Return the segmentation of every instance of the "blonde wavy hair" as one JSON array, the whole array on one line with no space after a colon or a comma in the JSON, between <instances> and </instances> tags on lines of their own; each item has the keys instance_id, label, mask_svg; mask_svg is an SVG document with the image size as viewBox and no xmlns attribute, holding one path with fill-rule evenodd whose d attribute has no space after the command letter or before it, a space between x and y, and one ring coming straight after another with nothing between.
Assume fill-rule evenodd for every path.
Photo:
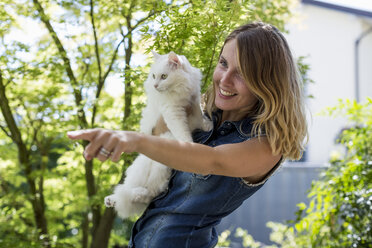
<instances>
[{"instance_id":1,"label":"blonde wavy hair","mask_svg":"<svg viewBox=\"0 0 372 248\"><path fill-rule=\"evenodd\" d=\"M255 106L247 111L247 115L254 118L252 133L259 136L265 134L271 147L273 154L281 154L284 159L296 160L300 159L304 150L304 146L308 138L308 134L302 86L298 71L293 59L292 54L286 40L277 28L272 25L260 22L255 22L241 26L236 29L227 37L221 50L222 53L223 48L228 41L236 39L237 43L237 55L239 68L251 92L256 96L258 100ZM210 114L218 109L214 104L215 96L214 85L207 90L205 97L206 105L206 111Z\"/></svg>"}]
</instances>

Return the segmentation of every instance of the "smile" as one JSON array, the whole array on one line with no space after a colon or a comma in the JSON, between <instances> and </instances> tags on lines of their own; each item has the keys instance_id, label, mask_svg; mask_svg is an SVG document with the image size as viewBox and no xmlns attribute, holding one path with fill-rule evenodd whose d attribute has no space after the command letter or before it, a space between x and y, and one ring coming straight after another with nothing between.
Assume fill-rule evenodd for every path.
<instances>
[{"instance_id":1,"label":"smile","mask_svg":"<svg viewBox=\"0 0 372 248\"><path fill-rule=\"evenodd\" d=\"M221 95L226 96L232 96L236 95L236 94L226 91L220 88L220 91Z\"/></svg>"}]
</instances>

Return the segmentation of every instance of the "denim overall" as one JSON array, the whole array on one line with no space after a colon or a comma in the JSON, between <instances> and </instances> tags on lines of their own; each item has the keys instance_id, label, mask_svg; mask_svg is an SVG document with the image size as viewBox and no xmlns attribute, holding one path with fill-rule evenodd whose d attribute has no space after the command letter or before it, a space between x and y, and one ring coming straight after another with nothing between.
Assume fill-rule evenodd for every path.
<instances>
[{"instance_id":1,"label":"denim overall","mask_svg":"<svg viewBox=\"0 0 372 248\"><path fill-rule=\"evenodd\" d=\"M153 200L144 213L133 226L131 239L129 243L129 248L207 248L214 247L217 243L219 237L214 227L220 223L221 219L228 215L236 209L248 198L264 185L266 181L279 165L279 162L268 174L262 181L256 184L249 184L241 178L213 175L201 175L173 170L168 189ZM213 115L214 128L208 132L197 130L193 133L193 141L213 147L224 144L242 142L251 138L251 133L252 123L250 117L236 122L225 121L218 129L217 127L222 112L218 112Z\"/></svg>"}]
</instances>

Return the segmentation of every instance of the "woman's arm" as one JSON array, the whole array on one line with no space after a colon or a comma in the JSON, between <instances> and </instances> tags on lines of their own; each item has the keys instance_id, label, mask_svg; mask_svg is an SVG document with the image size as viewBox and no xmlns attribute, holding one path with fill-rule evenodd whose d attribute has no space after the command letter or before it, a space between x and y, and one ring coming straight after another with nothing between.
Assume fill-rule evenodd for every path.
<instances>
[{"instance_id":1,"label":"woman's arm","mask_svg":"<svg viewBox=\"0 0 372 248\"><path fill-rule=\"evenodd\" d=\"M166 139L158 137L134 132L122 131L114 131L99 129L76 131L67 133L70 139L81 139L90 141L84 152L85 158L89 160L95 157L102 161L108 158L99 153L100 148L103 147L108 151L112 151L111 160L115 162L119 161L121 153L139 152L150 158L170 167L178 170L200 174L210 174L249 178L259 178L267 174L280 159L281 155L273 155L267 139L263 137L259 140L258 138L254 138L241 143L220 145L216 147L211 147L196 143L184 142Z\"/></svg>"}]
</instances>

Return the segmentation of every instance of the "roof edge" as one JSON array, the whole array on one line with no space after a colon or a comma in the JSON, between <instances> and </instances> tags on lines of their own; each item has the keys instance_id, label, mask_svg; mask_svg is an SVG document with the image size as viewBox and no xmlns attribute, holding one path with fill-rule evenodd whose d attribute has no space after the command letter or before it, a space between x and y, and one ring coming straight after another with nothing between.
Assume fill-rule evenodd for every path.
<instances>
[{"instance_id":1,"label":"roof edge","mask_svg":"<svg viewBox=\"0 0 372 248\"><path fill-rule=\"evenodd\" d=\"M372 12L364 10L353 8L348 7L331 3L327 3L322 1L312 0L302 0L302 3L314 5L331 9L348 13L354 14L360 16L368 17L372 18Z\"/></svg>"}]
</instances>

